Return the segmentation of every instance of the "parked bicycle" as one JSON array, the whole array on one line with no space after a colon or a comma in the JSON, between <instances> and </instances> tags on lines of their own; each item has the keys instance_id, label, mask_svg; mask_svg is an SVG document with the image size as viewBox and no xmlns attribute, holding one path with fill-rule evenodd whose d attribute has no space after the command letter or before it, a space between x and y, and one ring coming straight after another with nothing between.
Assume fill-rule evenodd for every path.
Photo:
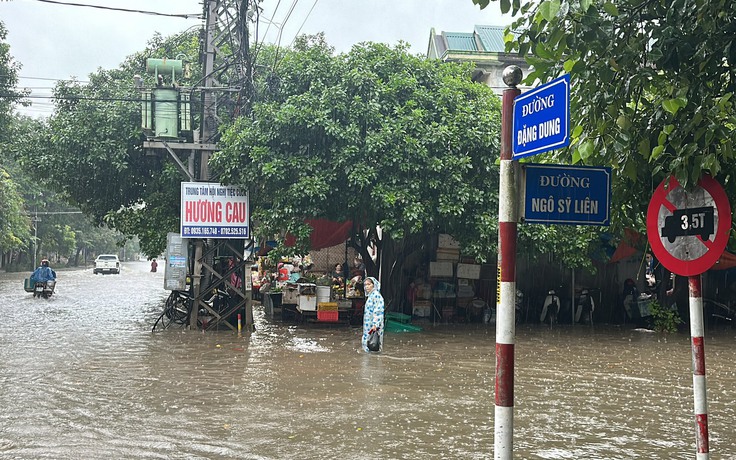
<instances>
[{"instance_id":1,"label":"parked bicycle","mask_svg":"<svg viewBox=\"0 0 736 460\"><path fill-rule=\"evenodd\" d=\"M156 329L160 323L162 329L166 329L173 324L175 325L184 326L189 324L194 298L190 291L180 291L174 290L170 294L165 303L163 311L152 327L152 331ZM218 314L222 313L228 308L231 295L227 290L218 288L212 292L212 295L205 302L209 308L200 308L198 312L197 325L198 328L206 328L208 324L208 319L213 311Z\"/></svg>"}]
</instances>

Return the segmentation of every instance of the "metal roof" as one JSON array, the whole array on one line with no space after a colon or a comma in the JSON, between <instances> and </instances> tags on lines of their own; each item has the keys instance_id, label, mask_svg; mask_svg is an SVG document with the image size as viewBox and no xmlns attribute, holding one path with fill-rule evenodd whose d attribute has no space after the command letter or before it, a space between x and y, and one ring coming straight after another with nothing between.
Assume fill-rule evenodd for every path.
<instances>
[{"instance_id":1,"label":"metal roof","mask_svg":"<svg viewBox=\"0 0 736 460\"><path fill-rule=\"evenodd\" d=\"M505 53L504 32L505 26L496 26L476 25L474 29L480 40L484 51L501 53Z\"/></svg>"},{"instance_id":2,"label":"metal roof","mask_svg":"<svg viewBox=\"0 0 736 460\"><path fill-rule=\"evenodd\" d=\"M441 32L446 41L448 50L457 51L477 51L478 49L475 39L474 33L452 32Z\"/></svg>"},{"instance_id":3,"label":"metal roof","mask_svg":"<svg viewBox=\"0 0 736 460\"><path fill-rule=\"evenodd\" d=\"M505 26L476 25L473 32L448 32L444 31L440 34L447 48L443 51L444 46L438 46L438 52L446 51L505 53L504 32Z\"/></svg>"}]
</instances>

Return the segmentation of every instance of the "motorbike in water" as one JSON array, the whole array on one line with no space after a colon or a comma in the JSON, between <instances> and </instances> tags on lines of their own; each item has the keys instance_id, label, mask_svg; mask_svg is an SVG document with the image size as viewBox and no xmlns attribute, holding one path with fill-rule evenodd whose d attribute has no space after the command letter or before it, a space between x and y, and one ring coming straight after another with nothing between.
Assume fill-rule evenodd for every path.
<instances>
[{"instance_id":1,"label":"motorbike in water","mask_svg":"<svg viewBox=\"0 0 736 460\"><path fill-rule=\"evenodd\" d=\"M595 302L588 289L583 289L576 304L574 322L593 325L593 313L595 309Z\"/></svg>"},{"instance_id":2,"label":"motorbike in water","mask_svg":"<svg viewBox=\"0 0 736 460\"><path fill-rule=\"evenodd\" d=\"M524 295L521 290L517 289L515 296L515 324L520 324L522 320L523 309L524 303Z\"/></svg>"},{"instance_id":3,"label":"motorbike in water","mask_svg":"<svg viewBox=\"0 0 736 460\"><path fill-rule=\"evenodd\" d=\"M557 319L560 312L560 299L556 294L555 290L549 290L548 294L545 298L543 305L542 311L540 315L540 322L545 323L549 323L551 327L553 324L557 322Z\"/></svg>"},{"instance_id":4,"label":"motorbike in water","mask_svg":"<svg viewBox=\"0 0 736 460\"><path fill-rule=\"evenodd\" d=\"M42 298L47 299L51 297L54 292L56 283L56 280L41 281L37 281L27 277L24 281L24 291L33 293L33 298Z\"/></svg>"},{"instance_id":5,"label":"motorbike in water","mask_svg":"<svg viewBox=\"0 0 736 460\"><path fill-rule=\"evenodd\" d=\"M474 304L478 311L482 311L482 319L485 324L496 324L496 308L491 307L487 302L479 298L477 298L470 302ZM522 291L517 289L514 302L515 306L515 324L519 324L522 319L524 295Z\"/></svg>"}]
</instances>

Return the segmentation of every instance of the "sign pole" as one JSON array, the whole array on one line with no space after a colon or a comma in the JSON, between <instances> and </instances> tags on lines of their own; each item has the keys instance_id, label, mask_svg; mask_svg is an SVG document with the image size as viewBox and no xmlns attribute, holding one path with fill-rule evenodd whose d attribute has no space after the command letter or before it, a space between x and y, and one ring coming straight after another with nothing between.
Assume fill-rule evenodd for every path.
<instances>
[{"instance_id":1,"label":"sign pole","mask_svg":"<svg viewBox=\"0 0 736 460\"><path fill-rule=\"evenodd\" d=\"M696 435L696 460L709 460L709 445L704 343L704 329L702 287L702 274L715 264L725 250L730 234L732 218L730 205L727 195L719 183L709 175L703 175L693 190L685 190L674 177L667 178L657 187L651 199L647 213L647 228L648 238L654 254L667 269L678 275L688 277L694 407Z\"/></svg>"},{"instance_id":2,"label":"sign pole","mask_svg":"<svg viewBox=\"0 0 736 460\"><path fill-rule=\"evenodd\" d=\"M689 276L689 307L692 350L692 362L695 422L696 428L696 440L697 460L707 460L709 456L709 443L705 368L704 347L704 334L703 303L701 289L701 275Z\"/></svg>"},{"instance_id":3,"label":"sign pole","mask_svg":"<svg viewBox=\"0 0 736 460\"><path fill-rule=\"evenodd\" d=\"M520 169L517 161L512 159L512 124L514 99L522 92L516 87L522 80L522 70L516 66L508 66L503 73L503 80L510 88L504 90L502 98L499 206L499 242L498 265L500 272L500 300L497 306L496 333L496 349L494 439L494 455L496 460L511 460L513 456L513 411L515 324L515 309L514 304L516 287L515 278L517 233L519 201L517 181Z\"/></svg>"}]
</instances>

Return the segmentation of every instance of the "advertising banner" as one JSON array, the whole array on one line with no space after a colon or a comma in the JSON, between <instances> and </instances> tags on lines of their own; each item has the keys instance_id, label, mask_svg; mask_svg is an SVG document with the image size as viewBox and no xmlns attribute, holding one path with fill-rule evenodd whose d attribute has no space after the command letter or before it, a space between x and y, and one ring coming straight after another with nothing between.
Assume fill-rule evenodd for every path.
<instances>
[{"instance_id":1,"label":"advertising banner","mask_svg":"<svg viewBox=\"0 0 736 460\"><path fill-rule=\"evenodd\" d=\"M180 235L175 233L167 233L166 259L164 279L164 289L183 291L187 289L186 279L188 266L188 252L187 245L182 239Z\"/></svg>"},{"instance_id":2,"label":"advertising banner","mask_svg":"<svg viewBox=\"0 0 736 460\"><path fill-rule=\"evenodd\" d=\"M224 185L217 183L195 182L181 182L181 238L245 239L250 238L249 222L250 218L249 203L247 192L237 187Z\"/></svg>"}]
</instances>

